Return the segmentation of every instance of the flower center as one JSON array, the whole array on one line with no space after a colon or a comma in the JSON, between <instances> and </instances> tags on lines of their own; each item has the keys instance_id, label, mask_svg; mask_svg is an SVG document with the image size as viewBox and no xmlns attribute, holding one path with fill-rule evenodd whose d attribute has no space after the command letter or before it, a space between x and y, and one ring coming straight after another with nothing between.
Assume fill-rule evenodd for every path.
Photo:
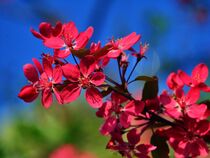
<instances>
[{"instance_id":1,"label":"flower center","mask_svg":"<svg viewBox=\"0 0 210 158\"><path fill-rule=\"evenodd\" d=\"M79 79L79 83L81 86L81 87L85 89L91 86L90 79L87 77L80 77Z\"/></svg>"}]
</instances>

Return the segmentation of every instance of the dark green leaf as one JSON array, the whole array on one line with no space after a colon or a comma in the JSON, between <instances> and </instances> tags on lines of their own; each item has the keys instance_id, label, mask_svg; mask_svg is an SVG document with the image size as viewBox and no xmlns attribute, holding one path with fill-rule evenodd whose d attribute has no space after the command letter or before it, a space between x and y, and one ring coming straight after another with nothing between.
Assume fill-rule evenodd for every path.
<instances>
[{"instance_id":1,"label":"dark green leaf","mask_svg":"<svg viewBox=\"0 0 210 158\"><path fill-rule=\"evenodd\" d=\"M135 79L135 81L139 80L142 81L153 81L155 79L153 77L145 76L137 76Z\"/></svg>"},{"instance_id":2,"label":"dark green leaf","mask_svg":"<svg viewBox=\"0 0 210 158\"><path fill-rule=\"evenodd\" d=\"M151 138L151 144L157 147L156 150L153 150L152 153L153 158L169 158L169 148L165 138L159 136L158 134L154 133Z\"/></svg>"},{"instance_id":3,"label":"dark green leaf","mask_svg":"<svg viewBox=\"0 0 210 158\"><path fill-rule=\"evenodd\" d=\"M152 76L153 80L149 80L145 82L143 90L142 99L142 100L153 99L157 97L158 93L158 79L155 75L153 78Z\"/></svg>"}]
</instances>

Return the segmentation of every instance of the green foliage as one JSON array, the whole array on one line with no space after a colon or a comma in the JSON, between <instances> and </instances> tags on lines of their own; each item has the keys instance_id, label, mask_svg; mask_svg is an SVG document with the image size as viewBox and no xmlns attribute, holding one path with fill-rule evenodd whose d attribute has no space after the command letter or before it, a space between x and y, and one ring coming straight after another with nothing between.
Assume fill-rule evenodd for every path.
<instances>
[{"instance_id":1,"label":"green foliage","mask_svg":"<svg viewBox=\"0 0 210 158\"><path fill-rule=\"evenodd\" d=\"M87 151L92 153L101 158L116 158L119 156L117 154L112 152L105 149L106 143L108 139L101 136L98 130L100 126L102 120L96 118L95 112L84 103L80 102L63 106L58 105L54 105L48 110L46 110L38 104L35 109L30 112L22 112L13 118L11 122L7 122L4 126L1 131L0 138L0 158L47 158L51 152L61 145L66 144L72 144L76 146L80 151Z\"/></svg>"}]
</instances>

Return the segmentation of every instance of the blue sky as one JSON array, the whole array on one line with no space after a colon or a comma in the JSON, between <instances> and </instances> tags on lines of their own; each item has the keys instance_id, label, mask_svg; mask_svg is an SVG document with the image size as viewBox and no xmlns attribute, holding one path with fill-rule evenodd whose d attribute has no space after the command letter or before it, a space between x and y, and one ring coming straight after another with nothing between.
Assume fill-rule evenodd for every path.
<instances>
[{"instance_id":1,"label":"blue sky","mask_svg":"<svg viewBox=\"0 0 210 158\"><path fill-rule=\"evenodd\" d=\"M173 70L181 68L189 72L197 63L203 62L210 65L210 21L209 10L210 6L209 1L201 1L193 0L189 3L184 3L184 0L179 1L175 0L170 1L166 0L161 0L157 2L156 0L147 1L131 0L133 1L123 0L100 0L90 0L86 1L80 0L75 1L65 0L58 1L50 0L0 0L0 32L1 54L0 71L1 75L0 80L0 100L2 114L18 106L31 108L24 105L17 97L18 91L26 82L22 72L22 66L26 63L30 62L33 57L37 57L44 51L48 51L39 40L33 37L29 31L31 27L37 29L40 22L45 21L54 23L58 20L63 22L74 21L80 31L91 25L95 28L95 32L91 41L96 41L101 40L104 44L110 37L122 37L134 31L142 35L142 42L147 42L150 46L148 53L149 59L140 65L136 72L144 73L151 75L156 74L162 79L161 86L164 89L165 80L168 73Z\"/></svg>"}]
</instances>

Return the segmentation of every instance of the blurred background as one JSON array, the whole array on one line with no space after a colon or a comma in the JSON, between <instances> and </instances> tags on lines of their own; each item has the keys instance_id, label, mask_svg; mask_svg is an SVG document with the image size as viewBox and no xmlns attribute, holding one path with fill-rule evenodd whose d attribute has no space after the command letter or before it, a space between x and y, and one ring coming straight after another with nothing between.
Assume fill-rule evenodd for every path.
<instances>
[{"instance_id":1,"label":"blurred background","mask_svg":"<svg viewBox=\"0 0 210 158\"><path fill-rule=\"evenodd\" d=\"M1 48L0 75L0 138L0 158L46 158L56 149L65 144L72 144L80 152L90 152L97 157L102 158L114 158L119 156L116 154L105 150L105 146L108 139L99 134L98 129L102 121L95 116L95 112L84 102L82 98L75 103L62 106L54 105L48 110L43 109L38 101L33 104L25 104L16 97L21 87L27 83L22 71L22 66L26 63L30 63L33 57L38 58L43 51L47 51L42 44L42 42L33 37L30 31L30 28L38 29L39 23L45 21L55 24L58 20L62 22L74 21L81 32L89 26L93 26L95 30L92 40L96 42L100 40L104 45L111 37L120 38L134 31L142 35L141 41L149 44L149 50L147 54L148 59L141 63L135 72L137 74L157 75L160 79L160 89L167 89L165 82L167 76L170 72L178 69L182 69L190 73L193 67L200 62L206 63L210 67L210 0L162 0L158 1L154 0L147 1L133 0L90 0L86 1L80 0L73 1L69 0L0 0L0 44ZM134 64L131 59L131 65Z\"/></svg>"}]
</instances>

